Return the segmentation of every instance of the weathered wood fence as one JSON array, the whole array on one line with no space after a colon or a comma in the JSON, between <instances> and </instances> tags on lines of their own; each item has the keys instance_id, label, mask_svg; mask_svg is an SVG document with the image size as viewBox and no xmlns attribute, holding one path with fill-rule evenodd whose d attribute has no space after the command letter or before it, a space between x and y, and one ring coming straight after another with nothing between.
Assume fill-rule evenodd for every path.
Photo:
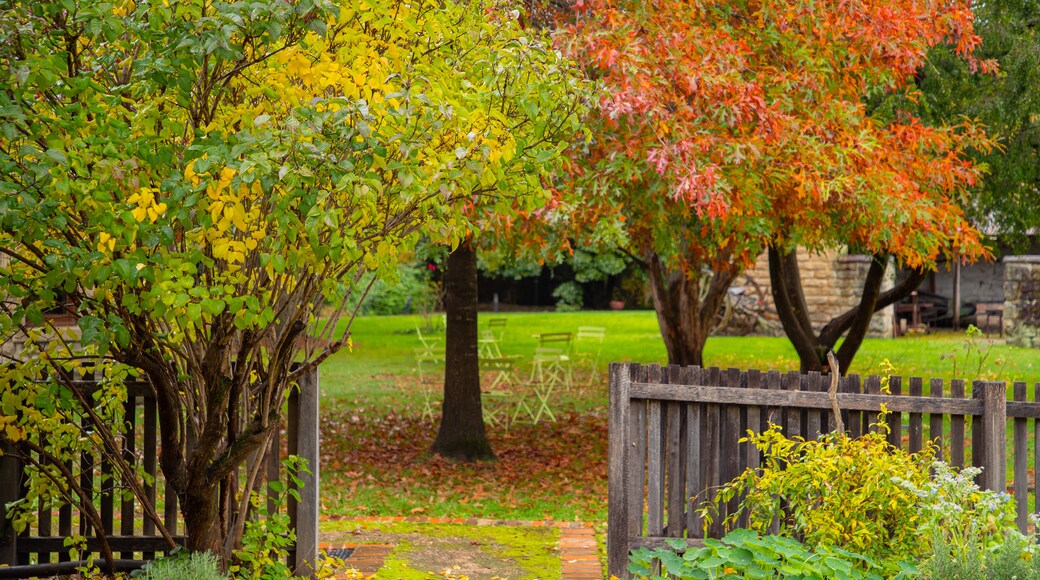
<instances>
[{"instance_id":1,"label":"weathered wood fence","mask_svg":"<svg viewBox=\"0 0 1040 580\"><path fill-rule=\"evenodd\" d=\"M70 562L65 539L76 534L87 538L87 551L96 554L96 562L101 566L99 533L72 505L53 510L39 506L37 524L16 535L6 515L6 505L26 497L23 463L27 449L0 441L5 447L0 465L0 578L18 578L72 573L78 563ZM289 490L292 486L282 467L283 452L306 459L309 473L301 473L300 502L289 496L286 508L296 535L296 543L287 564L300 575L313 576L317 559L319 506L318 372L314 371L300 379L299 388L290 394L285 432L277 432L267 456L253 459L266 462L266 481L282 481ZM141 514L141 507L132 496L114 488L114 467L97 454L86 453L68 467L70 472L79 474L79 486L92 496L102 522L102 530L116 558L116 569L133 569L169 549L164 539L157 534L155 523ZM154 478L153 484L145 486L145 493L162 518L164 524L179 544L183 544L177 497L163 479L157 467L158 447L158 417L152 389L147 382L132 382L127 384L128 391L122 435L124 460L131 466L143 466L145 472ZM269 488L267 508L270 513L279 510L275 494ZM84 380L80 383L89 390L92 381Z\"/></svg>"},{"instance_id":2,"label":"weathered wood fence","mask_svg":"<svg viewBox=\"0 0 1040 580\"><path fill-rule=\"evenodd\" d=\"M771 422L782 426L785 435L811 439L835 428L828 393L830 377L813 374L728 370L613 363L610 368L608 555L609 574L627 578L627 560L631 549L664 546L666 538L684 538L693 546L703 539L703 525L695 509L703 501L711 501L718 487L761 462L759 451L751 445L737 442L750 429L760 433ZM1007 401L1005 382L974 382L966 394L965 381L890 377L888 394L881 394L881 377L849 375L840 379L837 400L847 432L858 437L874 423L883 404L888 410L889 443L916 452L928 441L934 441L949 464L983 466L979 484L992 490L1006 490L1008 425L1012 433L1013 492L1018 498L1017 523L1024 532L1029 512L1028 492L1038 490L1030 480L1029 465L1040 466L1040 403L1027 401L1027 384L1013 383L1013 401ZM722 516L736 511L737 499L722 508ZM707 532L713 538L722 534L717 522ZM1040 401L1040 386L1035 384L1033 401ZM1030 458L1030 438L1035 447Z\"/></svg>"}]
</instances>

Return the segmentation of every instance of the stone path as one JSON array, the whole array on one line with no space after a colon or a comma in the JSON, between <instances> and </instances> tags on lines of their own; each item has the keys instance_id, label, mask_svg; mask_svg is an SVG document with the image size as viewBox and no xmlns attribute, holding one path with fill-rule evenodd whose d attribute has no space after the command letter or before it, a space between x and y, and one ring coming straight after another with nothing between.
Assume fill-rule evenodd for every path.
<instances>
[{"instance_id":1,"label":"stone path","mask_svg":"<svg viewBox=\"0 0 1040 580\"><path fill-rule=\"evenodd\" d=\"M499 520L472 518L393 517L359 517L349 519L360 522L381 523L402 523L451 524L475 526L556 527L560 529L559 549L562 571L562 580L603 580L603 573L593 528L590 523L578 522ZM391 545L323 544L319 547L326 550L352 549L353 553L346 559L346 564L366 576L376 573L393 549ZM353 578L357 576L337 576L333 578Z\"/></svg>"}]
</instances>

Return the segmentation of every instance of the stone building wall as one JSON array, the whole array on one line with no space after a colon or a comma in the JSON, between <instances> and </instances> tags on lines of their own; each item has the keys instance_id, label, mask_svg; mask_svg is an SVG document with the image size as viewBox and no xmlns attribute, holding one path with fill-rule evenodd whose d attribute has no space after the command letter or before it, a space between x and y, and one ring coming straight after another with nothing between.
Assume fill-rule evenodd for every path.
<instances>
[{"instance_id":1,"label":"stone building wall","mask_svg":"<svg viewBox=\"0 0 1040 580\"><path fill-rule=\"evenodd\" d=\"M818 253L811 253L803 248L798 248L799 268L811 321L817 331L833 318L853 307L858 301L860 292L870 266L871 257L864 255L850 255L838 250L828 250ZM770 286L767 253L758 257L754 266L746 272L761 288L770 309L773 309ZM892 335L893 315L892 307L888 307L874 314L868 336L881 337ZM882 290L890 288L894 285L894 268L889 268Z\"/></svg>"},{"instance_id":2,"label":"stone building wall","mask_svg":"<svg viewBox=\"0 0 1040 580\"><path fill-rule=\"evenodd\" d=\"M1004 331L1009 343L1030 347L1040 347L1040 255L1026 255L1024 256L1007 256L1003 258L1004 268L1003 290L1004 294Z\"/></svg>"}]
</instances>

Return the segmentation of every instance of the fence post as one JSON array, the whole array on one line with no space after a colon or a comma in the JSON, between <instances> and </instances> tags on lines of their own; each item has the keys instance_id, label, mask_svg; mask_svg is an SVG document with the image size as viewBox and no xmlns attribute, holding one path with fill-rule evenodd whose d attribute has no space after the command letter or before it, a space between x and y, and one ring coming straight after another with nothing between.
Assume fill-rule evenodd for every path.
<instances>
[{"instance_id":1,"label":"fence post","mask_svg":"<svg viewBox=\"0 0 1040 580\"><path fill-rule=\"evenodd\" d=\"M8 440L0 438L0 565L17 565L17 535L7 516L6 505L18 501L21 488L20 481L22 468L20 460L13 453L14 447Z\"/></svg>"},{"instance_id":2,"label":"fence post","mask_svg":"<svg viewBox=\"0 0 1040 580\"><path fill-rule=\"evenodd\" d=\"M974 381L973 386L973 399L982 400L983 414L974 418L972 428L972 464L983 469L977 482L981 487L995 491L1006 492L1006 482L1006 387L1004 382Z\"/></svg>"},{"instance_id":3,"label":"fence post","mask_svg":"<svg viewBox=\"0 0 1040 580\"><path fill-rule=\"evenodd\" d=\"M630 423L629 416L630 409L629 390L631 381L628 364L611 363L609 367L608 469L608 515L607 544L608 576L627 577L629 509L628 484L631 478L629 460Z\"/></svg>"},{"instance_id":4,"label":"fence post","mask_svg":"<svg viewBox=\"0 0 1040 580\"><path fill-rule=\"evenodd\" d=\"M311 578L315 578L317 569L318 527L320 501L319 484L320 455L319 450L319 372L317 368L300 378L295 404L291 400L289 407L291 426L295 422L295 432L290 431L290 452L304 459L310 473L297 474L302 481L302 488L298 490L300 495L300 501L296 502L294 522L296 535L296 546L293 565L295 575Z\"/></svg>"}]
</instances>

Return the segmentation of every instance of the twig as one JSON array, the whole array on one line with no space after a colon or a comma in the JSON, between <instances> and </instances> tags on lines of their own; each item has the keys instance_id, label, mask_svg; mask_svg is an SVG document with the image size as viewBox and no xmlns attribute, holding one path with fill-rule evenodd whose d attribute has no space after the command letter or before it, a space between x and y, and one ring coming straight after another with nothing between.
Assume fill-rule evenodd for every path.
<instances>
[{"instance_id":1,"label":"twig","mask_svg":"<svg viewBox=\"0 0 1040 580\"><path fill-rule=\"evenodd\" d=\"M840 378L839 364L837 359L832 350L827 352L827 359L831 369L831 383L828 392L828 397L830 401L837 432L844 432L845 429L837 399L837 390Z\"/></svg>"}]
</instances>

